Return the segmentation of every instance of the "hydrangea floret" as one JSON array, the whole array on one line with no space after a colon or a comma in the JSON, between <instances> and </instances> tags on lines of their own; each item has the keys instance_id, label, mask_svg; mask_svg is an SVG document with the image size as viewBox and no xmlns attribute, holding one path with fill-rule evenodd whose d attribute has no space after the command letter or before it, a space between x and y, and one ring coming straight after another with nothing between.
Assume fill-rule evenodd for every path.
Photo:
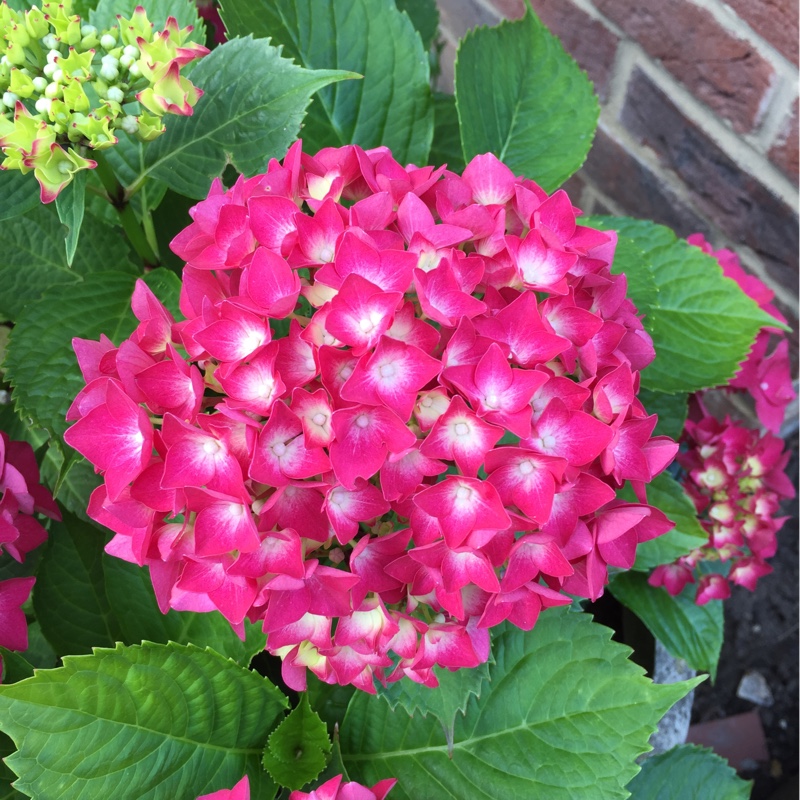
<instances>
[{"instance_id":1,"label":"hydrangea floret","mask_svg":"<svg viewBox=\"0 0 800 800\"><path fill-rule=\"evenodd\" d=\"M656 567L649 578L650 585L662 586L672 595L680 594L688 584L696 584L695 601L700 606L714 599L728 599L735 584L754 592L758 579L773 571L767 562L777 551L777 535L787 517L779 517L781 502L795 497L795 489L784 471L790 456L782 440L775 435L783 422L787 406L796 396L792 386L786 334L779 328L765 326L758 334L749 354L726 389L750 394L757 417L765 431L761 432L729 416L720 421L706 408L703 391L692 398L692 418L687 421L681 441L682 451L678 458L684 488L695 505L699 519L709 538L706 544L672 563ZM701 234L693 234L687 241L717 259L726 277L730 278L765 311L783 324L787 321L772 303L774 294L763 282L743 269L736 253L726 249L715 251ZM714 567L725 567L724 574Z\"/></svg>"},{"instance_id":2,"label":"hydrangea floret","mask_svg":"<svg viewBox=\"0 0 800 800\"><path fill-rule=\"evenodd\" d=\"M137 6L130 20L118 15L116 25L104 31L84 22L72 12L72 0L53 0L25 11L14 11L4 0L0 5L0 146L4 157L0 169L34 172L44 204L53 201L79 170L96 168L96 162L86 156L89 150L100 151L115 144L120 131L148 142L165 130L161 119L165 113L188 115L203 92L179 73L182 67L210 52L203 46L188 40L192 27L180 28L174 17L168 17L164 30L156 32L143 7Z\"/></svg>"},{"instance_id":3,"label":"hydrangea floret","mask_svg":"<svg viewBox=\"0 0 800 800\"><path fill-rule=\"evenodd\" d=\"M375 692L374 679L438 684L433 668L474 667L489 658L489 629L506 620L529 631L543 609L602 594L609 568L631 568L638 544L666 532L673 524L646 502L645 485L671 462L678 448L670 438L652 435L656 420L638 401L639 373L655 357L652 342L626 292L626 278L610 271L617 237L585 226L563 189L549 195L490 155L475 156L460 177L444 168L401 166L386 148L341 147L304 155L298 142L263 175L239 180L227 191L218 180L191 213L193 221L171 244L185 264L178 322L140 280L131 301L139 325L127 341L73 341L86 384L69 410L67 439L105 478L90 500L89 515L115 532L108 553L148 567L161 609L218 610L241 632L244 619L263 623L269 652L281 657L285 683L300 691L309 669L322 680ZM620 502L615 491L630 480L640 502Z\"/></svg>"},{"instance_id":4,"label":"hydrangea floret","mask_svg":"<svg viewBox=\"0 0 800 800\"><path fill-rule=\"evenodd\" d=\"M6 553L19 563L24 562L26 555L46 540L48 534L37 516L41 515L57 520L61 518L59 510L50 492L41 484L39 471L32 447L26 442L12 440L5 432L0 431L0 552ZM27 601L36 577L19 577L0 581L0 647L23 652L29 646L26 618L21 606ZM0 673L3 662L0 658Z\"/></svg>"},{"instance_id":5,"label":"hydrangea floret","mask_svg":"<svg viewBox=\"0 0 800 800\"><path fill-rule=\"evenodd\" d=\"M296 790L289 795L289 800L384 800L393 786L397 783L396 779L383 779L370 788L354 781L344 781L344 775L338 775L322 784L309 793ZM249 778L245 775L232 789L225 789L209 794L200 796L196 800L250 800Z\"/></svg>"}]
</instances>

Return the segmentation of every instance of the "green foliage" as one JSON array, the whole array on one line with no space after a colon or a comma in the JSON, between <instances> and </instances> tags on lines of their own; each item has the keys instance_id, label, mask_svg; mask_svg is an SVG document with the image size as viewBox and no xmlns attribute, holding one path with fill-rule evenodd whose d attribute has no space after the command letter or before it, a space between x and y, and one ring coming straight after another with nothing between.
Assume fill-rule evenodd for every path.
<instances>
[{"instance_id":1,"label":"green foliage","mask_svg":"<svg viewBox=\"0 0 800 800\"><path fill-rule=\"evenodd\" d=\"M333 70L306 70L281 57L280 50L264 40L254 40L250 37L229 41L201 60L191 72L191 81L205 92L192 116L169 119L166 132L145 149L145 167L132 183L135 189L150 176L160 180L177 192L196 198L203 198L207 195L212 179L220 175L229 163L247 176L265 170L269 159L282 156L295 139L312 94L328 84L356 77L350 73Z\"/></svg>"},{"instance_id":2,"label":"green foliage","mask_svg":"<svg viewBox=\"0 0 800 800\"><path fill-rule=\"evenodd\" d=\"M18 171L5 170L0 172L0 221L7 220L25 214L40 204L40 193L38 184L28 175L24 175Z\"/></svg>"},{"instance_id":3,"label":"green foliage","mask_svg":"<svg viewBox=\"0 0 800 800\"><path fill-rule=\"evenodd\" d=\"M205 29L204 24L198 13L197 6L192 0L147 0L146 4L137 0L99 0L95 8L89 11L89 22L100 30L106 29L116 25L118 14L129 20L138 4L145 6L149 20L154 23L154 30L162 30L169 16L175 17L180 27L193 26L193 30L187 39L205 45Z\"/></svg>"},{"instance_id":4,"label":"green foliage","mask_svg":"<svg viewBox=\"0 0 800 800\"><path fill-rule=\"evenodd\" d=\"M65 512L61 523L53 523L39 568L33 594L35 613L44 634L59 655L91 653L93 646L111 646L122 637L118 619L112 612L106 593L101 559L105 536L97 527Z\"/></svg>"},{"instance_id":5,"label":"green foliage","mask_svg":"<svg viewBox=\"0 0 800 800\"><path fill-rule=\"evenodd\" d=\"M666 435L676 440L680 437L687 418L688 408L688 395L684 393L680 394L671 394L644 389L640 389L638 396L648 413L658 415L658 421L653 435Z\"/></svg>"},{"instance_id":6,"label":"green foliage","mask_svg":"<svg viewBox=\"0 0 800 800\"><path fill-rule=\"evenodd\" d=\"M673 597L663 588L649 586L645 574L629 572L617 575L610 584L609 588L614 597L639 617L655 637L659 639L674 658L682 658L693 669L710 673L713 679L716 673L724 632L723 605L721 601L712 601L702 606L697 606L694 601L694 588L690 583L680 595Z\"/></svg>"},{"instance_id":7,"label":"green foliage","mask_svg":"<svg viewBox=\"0 0 800 800\"><path fill-rule=\"evenodd\" d=\"M398 10L407 14L419 35L426 50L431 48L438 33L439 20L440 16L435 0L395 0Z\"/></svg>"},{"instance_id":8,"label":"green foliage","mask_svg":"<svg viewBox=\"0 0 800 800\"><path fill-rule=\"evenodd\" d=\"M398 12L393 0L223 0L221 13L227 29L233 35L269 36L276 44L282 45L286 54L308 69L334 68L363 75L363 80L344 83L320 91L310 109L302 133L305 151L312 153L324 147L354 143L366 148L387 145L399 163L427 164L433 130L433 123L428 56L421 40L408 17Z\"/></svg>"},{"instance_id":9,"label":"green foliage","mask_svg":"<svg viewBox=\"0 0 800 800\"><path fill-rule=\"evenodd\" d=\"M641 385L651 390L673 393L690 393L702 389L726 384L746 356L760 327L776 322L744 294L734 281L724 277L717 261L676 236L667 228L648 221L617 217L593 217L586 223L613 230L633 240L646 256L639 269L652 273L658 292L640 291L641 283L629 274L629 294L645 317L644 324L653 339L657 355L655 361L642 372Z\"/></svg>"},{"instance_id":10,"label":"green foliage","mask_svg":"<svg viewBox=\"0 0 800 800\"><path fill-rule=\"evenodd\" d=\"M349 703L356 690L352 685L341 686L337 684L328 684L321 681L316 676L309 672L307 678L307 695L312 706L326 724L330 735L333 736L337 727L341 727Z\"/></svg>"},{"instance_id":11,"label":"green foliage","mask_svg":"<svg viewBox=\"0 0 800 800\"><path fill-rule=\"evenodd\" d=\"M465 716L456 718L453 754L450 759L444 734L419 714L411 718L401 707L392 711L383 700L359 693L351 701L340 735L344 761L352 778L368 784L390 774L400 781L393 791L399 799L431 797L446 800L546 797L550 800L590 800L628 797L624 787L636 773L635 758L648 750L648 740L662 714L696 684L655 685L645 677L642 670L627 659L629 649L610 640L611 631L590 621L587 615L552 609L542 616L531 633L509 628L492 643L496 663L490 667L490 681L479 698L470 698Z\"/></svg>"},{"instance_id":12,"label":"green foliage","mask_svg":"<svg viewBox=\"0 0 800 800\"><path fill-rule=\"evenodd\" d=\"M88 519L86 512L89 498L92 492L101 482L101 478L94 470L91 464L77 452L70 450L57 439L48 445L41 466L41 479L44 484L53 489L54 496L64 508L81 519ZM68 451L66 465L62 448Z\"/></svg>"},{"instance_id":13,"label":"green foliage","mask_svg":"<svg viewBox=\"0 0 800 800\"><path fill-rule=\"evenodd\" d=\"M216 652L233 660L244 667L248 666L253 656L264 649L266 637L262 632L260 624L245 623L245 641L241 640L224 617L219 612L192 612L171 610L165 615L159 609L147 569L104 554L102 560L105 594L121 630L121 638L125 643L136 644L145 641L164 643L173 641L184 644L192 643L201 647L208 647Z\"/></svg>"},{"instance_id":14,"label":"green foliage","mask_svg":"<svg viewBox=\"0 0 800 800\"><path fill-rule=\"evenodd\" d=\"M412 717L416 714L429 715L437 719L442 726L448 745L452 752L455 723L457 714L464 714L471 696L480 699L482 690L490 681L489 665L485 663L474 669L463 669L453 672L444 668L434 667L434 671L439 681L439 687L432 688L404 679L379 688L377 693L386 700L393 710L399 705Z\"/></svg>"},{"instance_id":15,"label":"green foliage","mask_svg":"<svg viewBox=\"0 0 800 800\"><path fill-rule=\"evenodd\" d=\"M534 180L550 193L581 167L590 148L599 115L599 105L590 80L529 8L525 17L517 21L505 21L495 28L480 27L469 32L459 44L455 67L455 90L464 156L468 160L479 153L492 152L517 174Z\"/></svg>"},{"instance_id":16,"label":"green foliage","mask_svg":"<svg viewBox=\"0 0 800 800\"><path fill-rule=\"evenodd\" d=\"M64 242L64 228L60 222L54 208L41 206L8 224L0 225L0 283L3 287L0 293L0 317L15 320L27 305L40 298L49 287L66 287L70 284L79 283L92 273L107 269L110 262L121 273L131 274L136 272L131 256L131 250L119 232L92 218L85 219L81 248L77 251L71 267L67 260Z\"/></svg>"},{"instance_id":17,"label":"green foliage","mask_svg":"<svg viewBox=\"0 0 800 800\"><path fill-rule=\"evenodd\" d=\"M0 647L0 659L2 659L2 684L11 684L27 678L33 676L33 665L28 662L23 656L16 652L8 650L4 647Z\"/></svg>"},{"instance_id":18,"label":"green foliage","mask_svg":"<svg viewBox=\"0 0 800 800\"><path fill-rule=\"evenodd\" d=\"M117 343L133 330L135 321L130 310L130 301L135 281L133 276L117 272L88 274L82 282L47 290L38 301L28 305L19 316L11 337L5 363L7 380L14 386L13 397L18 413L31 419L34 425L61 436L67 428L65 414L75 396L85 384L70 344L73 337L98 339L102 332ZM144 279L164 302L173 303L164 293L165 288L176 298L180 287L178 277L163 269L151 271Z\"/></svg>"},{"instance_id":19,"label":"green foliage","mask_svg":"<svg viewBox=\"0 0 800 800\"><path fill-rule=\"evenodd\" d=\"M749 800L753 782L741 780L725 760L708 749L689 744L676 747L664 753L645 760L641 771L628 786L632 800Z\"/></svg>"},{"instance_id":20,"label":"green foliage","mask_svg":"<svg viewBox=\"0 0 800 800\"><path fill-rule=\"evenodd\" d=\"M307 694L303 694L298 704L273 732L270 736L263 754L262 762L265 768L278 785L293 789L299 789L319 776L325 768L331 751L331 742L328 736L325 724L310 706Z\"/></svg>"},{"instance_id":21,"label":"green foliage","mask_svg":"<svg viewBox=\"0 0 800 800\"><path fill-rule=\"evenodd\" d=\"M430 163L436 167L446 164L450 170L459 173L463 171L465 165L461 141L458 115L454 96L442 93L434 93L434 117L435 123L433 143L430 154Z\"/></svg>"},{"instance_id":22,"label":"green foliage","mask_svg":"<svg viewBox=\"0 0 800 800\"><path fill-rule=\"evenodd\" d=\"M274 785L259 766L259 756L269 733L288 702L270 682L215 653L192 646L149 644L96 650L93 655L66 657L62 668L38 672L33 678L0 688L0 728L13 739L19 751L7 758L7 764L18 776L17 789L34 797L57 797L61 800L83 800L88 797L121 800L154 800L158 798L190 798L234 784L247 771L254 797L273 797Z\"/></svg>"},{"instance_id":23,"label":"green foliage","mask_svg":"<svg viewBox=\"0 0 800 800\"><path fill-rule=\"evenodd\" d=\"M638 545L634 570L646 571L656 566L673 562L677 558L706 543L709 537L698 522L694 505L678 482L667 473L662 473L646 486L648 502L662 511L671 521L675 522L675 527L665 534ZM618 493L620 498L630 502L638 502L631 488L627 486Z\"/></svg>"},{"instance_id":24,"label":"green foliage","mask_svg":"<svg viewBox=\"0 0 800 800\"><path fill-rule=\"evenodd\" d=\"M75 174L72 180L61 192L56 199L56 208L60 220L67 229L65 240L65 250L67 265L71 267L75 256L84 214L87 173L84 169Z\"/></svg>"}]
</instances>

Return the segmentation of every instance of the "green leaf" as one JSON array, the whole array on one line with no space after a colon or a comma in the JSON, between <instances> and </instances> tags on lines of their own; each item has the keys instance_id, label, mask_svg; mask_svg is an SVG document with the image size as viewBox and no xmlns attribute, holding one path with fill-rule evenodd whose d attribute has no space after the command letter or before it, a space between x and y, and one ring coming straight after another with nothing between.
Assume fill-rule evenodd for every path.
<instances>
[{"instance_id":1,"label":"green leaf","mask_svg":"<svg viewBox=\"0 0 800 800\"><path fill-rule=\"evenodd\" d=\"M146 168L146 152L149 145L131 137L121 131L117 131L118 141L117 145L104 152L104 156L119 181L126 187L133 183ZM166 184L151 177L142 182L138 191L130 200L139 218L148 211L158 207L167 190ZM119 224L119 215L108 202L101 200L110 214L117 218L113 224Z\"/></svg>"},{"instance_id":2,"label":"green leaf","mask_svg":"<svg viewBox=\"0 0 800 800\"><path fill-rule=\"evenodd\" d=\"M461 173L465 165L461 144L459 122L454 96L437 92L434 96L434 117L435 121L433 141L430 154L430 163L436 166L446 164L451 171Z\"/></svg>"},{"instance_id":3,"label":"green leaf","mask_svg":"<svg viewBox=\"0 0 800 800\"><path fill-rule=\"evenodd\" d=\"M356 690L352 685L327 684L317 678L310 671L307 678L307 695L312 706L326 724L330 735L333 736L337 727L341 727L347 708L352 697Z\"/></svg>"},{"instance_id":4,"label":"green leaf","mask_svg":"<svg viewBox=\"0 0 800 800\"><path fill-rule=\"evenodd\" d=\"M297 790L318 777L325 768L331 751L331 742L328 736L325 724L310 706L307 695L302 693L299 703L271 734L263 754L262 762L264 767L277 784L290 789Z\"/></svg>"},{"instance_id":5,"label":"green leaf","mask_svg":"<svg viewBox=\"0 0 800 800\"><path fill-rule=\"evenodd\" d=\"M268 36L277 44L283 45L285 53L308 69L335 68L363 75L363 80L350 82L321 90L310 107L302 133L305 151L312 153L324 147L355 143L367 148L385 145L391 149L394 157L400 163L427 164L433 130L429 61L426 51L408 16L398 12L393 0L223 0L221 14L228 31L236 35Z\"/></svg>"},{"instance_id":6,"label":"green leaf","mask_svg":"<svg viewBox=\"0 0 800 800\"><path fill-rule=\"evenodd\" d=\"M94 470L91 464L75 451L69 450L70 463L68 471L64 474L64 457L59 439L48 446L41 467L41 480L48 486L55 489L59 476L62 476L54 496L68 511L84 520L89 520L86 512L90 495L95 488L100 485L102 479Z\"/></svg>"},{"instance_id":7,"label":"green leaf","mask_svg":"<svg viewBox=\"0 0 800 800\"><path fill-rule=\"evenodd\" d=\"M407 14L420 37L426 51L430 49L438 33L440 15L435 0L395 0L398 10Z\"/></svg>"},{"instance_id":8,"label":"green leaf","mask_svg":"<svg viewBox=\"0 0 800 800\"><path fill-rule=\"evenodd\" d=\"M485 663L474 669L461 669L454 672L440 667L434 667L434 671L439 681L439 687L433 688L405 679L378 688L378 694L386 700L393 710L399 705L412 717L417 713L434 716L442 725L448 745L452 748L455 722L457 714L464 714L470 697L480 698L482 689L489 680L489 665Z\"/></svg>"},{"instance_id":9,"label":"green leaf","mask_svg":"<svg viewBox=\"0 0 800 800\"><path fill-rule=\"evenodd\" d=\"M686 421L688 410L688 394L669 394L641 388L637 396L649 414L654 413L658 415L658 422L652 435L666 435L676 440L680 437Z\"/></svg>"},{"instance_id":10,"label":"green leaf","mask_svg":"<svg viewBox=\"0 0 800 800\"><path fill-rule=\"evenodd\" d=\"M455 90L464 156L468 161L477 154L492 152L515 173L534 180L550 193L581 167L591 146L599 115L599 103L587 76L529 8L523 18L517 21L505 21L495 28L478 27L469 32L459 44L455 67Z\"/></svg>"},{"instance_id":11,"label":"green leaf","mask_svg":"<svg viewBox=\"0 0 800 800\"><path fill-rule=\"evenodd\" d=\"M24 800L25 796L16 791L11 785L16 776L6 764L3 760L0 760L0 800ZM14 752L15 748L12 740L4 734L0 733L0 759L4 759Z\"/></svg>"},{"instance_id":12,"label":"green leaf","mask_svg":"<svg viewBox=\"0 0 800 800\"><path fill-rule=\"evenodd\" d=\"M356 77L349 73L332 70L306 70L280 56L280 50L265 41L248 38L232 40L216 48L198 63L191 75L192 82L204 90L204 95L195 108L192 116L169 119L166 132L145 148L146 165L133 184L137 185L149 177L158 178L178 193L202 199L207 195L212 179L220 175L228 163L249 176L264 171L270 158L283 156L288 147L295 139L312 94L327 84Z\"/></svg>"},{"instance_id":13,"label":"green leaf","mask_svg":"<svg viewBox=\"0 0 800 800\"><path fill-rule=\"evenodd\" d=\"M33 594L34 610L46 638L60 655L91 652L93 646L111 646L122 637L119 625L111 609L105 589L102 559L105 537L97 527L65 512L61 523L53 523L38 572Z\"/></svg>"},{"instance_id":14,"label":"green leaf","mask_svg":"<svg viewBox=\"0 0 800 800\"><path fill-rule=\"evenodd\" d=\"M694 601L694 588L690 583L680 595L673 597L663 588L649 586L645 574L631 572L618 574L611 582L609 588L614 597L633 612L674 657L683 659L693 669L709 673L714 679L723 639L723 602L713 601L698 607Z\"/></svg>"},{"instance_id":15,"label":"green leaf","mask_svg":"<svg viewBox=\"0 0 800 800\"><path fill-rule=\"evenodd\" d=\"M65 249L67 265L71 267L74 259L84 215L86 184L86 172L82 169L74 175L73 179L58 195L55 202L59 219L67 229L65 240Z\"/></svg>"},{"instance_id":16,"label":"green leaf","mask_svg":"<svg viewBox=\"0 0 800 800\"><path fill-rule=\"evenodd\" d=\"M632 800L749 800L753 782L741 780L727 762L711 750L694 745L686 744L645 760L641 771L628 786Z\"/></svg>"},{"instance_id":17,"label":"green leaf","mask_svg":"<svg viewBox=\"0 0 800 800\"><path fill-rule=\"evenodd\" d=\"M148 19L153 22L155 31L162 31L169 16L175 17L180 27L193 26L194 30L188 35L188 40L205 45L205 29L204 24L198 13L197 6L192 0L148 0L146 7ZM140 0L99 0L95 9L89 12L89 23L101 30L117 25L117 14L130 19L136 7L141 4Z\"/></svg>"},{"instance_id":18,"label":"green leaf","mask_svg":"<svg viewBox=\"0 0 800 800\"><path fill-rule=\"evenodd\" d=\"M23 215L40 204L40 187L33 175L28 174L24 175L17 170L0 170L0 221L6 220Z\"/></svg>"},{"instance_id":19,"label":"green leaf","mask_svg":"<svg viewBox=\"0 0 800 800\"><path fill-rule=\"evenodd\" d=\"M16 788L34 797L74 800L109 798L116 800L155 800L163 798L189 798L234 785L246 770L254 797L274 797L274 785L259 766L259 758L268 734L287 704L285 697L266 680L215 653L192 646L150 644L97 650L93 655L65 657L63 668L39 672L31 679L0 688L0 726L14 741L19 751L6 760L17 776Z\"/></svg>"},{"instance_id":20,"label":"green leaf","mask_svg":"<svg viewBox=\"0 0 800 800\"><path fill-rule=\"evenodd\" d=\"M240 640L228 621L218 612L197 613L171 610L165 615L159 610L147 569L104 554L102 559L106 594L113 613L120 627L122 640L129 644L151 641L162 643L173 641L184 644L192 643L201 647L208 647L246 668L256 653L263 651L266 641L260 625L245 622L245 641Z\"/></svg>"},{"instance_id":21,"label":"green leaf","mask_svg":"<svg viewBox=\"0 0 800 800\"><path fill-rule=\"evenodd\" d=\"M672 521L676 523L675 527L667 533L638 545L633 570L646 571L658 565L671 563L681 556L707 543L708 535L698 521L694 505L678 482L667 473L662 473L646 486L648 502L662 511ZM620 498L630 502L638 502L630 487L626 486L618 494Z\"/></svg>"},{"instance_id":22,"label":"green leaf","mask_svg":"<svg viewBox=\"0 0 800 800\"><path fill-rule=\"evenodd\" d=\"M34 425L61 436L68 427L64 417L73 399L85 384L70 344L73 337L96 339L103 333L118 343L133 331L135 321L129 308L135 281L132 275L117 273L97 273L87 276L82 282L48 290L40 300L27 306L20 315L12 333L6 358L6 379L14 386L12 396L18 413L31 419ZM170 295L176 295L180 285L178 277L166 270L156 269L144 277L145 282L154 287L157 295L167 287ZM174 301L162 294L158 297L168 305Z\"/></svg>"},{"instance_id":23,"label":"green leaf","mask_svg":"<svg viewBox=\"0 0 800 800\"><path fill-rule=\"evenodd\" d=\"M9 650L4 647L0 647L0 657L2 660L2 684L7 684L14 683L32 676L34 667L19 653Z\"/></svg>"},{"instance_id":24,"label":"green leaf","mask_svg":"<svg viewBox=\"0 0 800 800\"><path fill-rule=\"evenodd\" d=\"M525 632L509 627L492 643L496 663L490 667L491 683L483 689L480 699L470 698L465 716L456 719L453 755L450 759L444 734L430 718L408 715L399 707L393 712L383 700L359 692L353 697L341 730L341 748L350 777L368 785L386 776L398 777L397 800L435 797L439 800L495 800L499 798L546 798L550 800L584 800L626 798L625 784L638 772L635 759L649 749L648 739L666 709L695 686L697 681L658 686L646 678L642 669L627 659L630 649L611 640L612 631L591 621L587 615L552 608L541 616L533 631Z\"/></svg>"},{"instance_id":25,"label":"green leaf","mask_svg":"<svg viewBox=\"0 0 800 800\"><path fill-rule=\"evenodd\" d=\"M58 218L54 208L41 206L30 213L0 227L0 282L3 288L0 298L0 315L14 320L31 301L37 300L51 286L65 287L69 284L78 283L91 273L109 269L109 262L120 272L135 273L136 269L130 258L130 250L120 233L92 218L86 218L81 248L77 252L71 269L68 263L64 243L64 229Z\"/></svg>"},{"instance_id":26,"label":"green leaf","mask_svg":"<svg viewBox=\"0 0 800 800\"><path fill-rule=\"evenodd\" d=\"M46 639L41 631L41 627L38 621L33 621L28 624L28 635L29 645L27 650L23 654L26 660L36 669L48 669L54 667L58 661L58 657L52 647Z\"/></svg>"},{"instance_id":27,"label":"green leaf","mask_svg":"<svg viewBox=\"0 0 800 800\"><path fill-rule=\"evenodd\" d=\"M723 385L734 375L740 362L744 360L760 327L774 323L774 319L758 308L757 304L743 293L734 281L724 277L717 260L679 238L668 228L648 221L616 217L591 217L590 225L618 231L633 240L643 250L646 261L650 264L658 292L640 292L636 285L629 285L629 294L641 312L645 313L644 325L655 342L656 360L642 372L641 385L652 390L671 393L692 393L704 388Z\"/></svg>"}]
</instances>

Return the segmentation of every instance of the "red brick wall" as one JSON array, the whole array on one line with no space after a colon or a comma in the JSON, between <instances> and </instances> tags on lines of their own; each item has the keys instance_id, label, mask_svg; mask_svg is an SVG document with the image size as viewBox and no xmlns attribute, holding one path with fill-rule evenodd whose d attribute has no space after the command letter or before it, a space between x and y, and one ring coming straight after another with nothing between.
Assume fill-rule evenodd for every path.
<instances>
[{"instance_id":1,"label":"red brick wall","mask_svg":"<svg viewBox=\"0 0 800 800\"><path fill-rule=\"evenodd\" d=\"M716 245L737 249L745 264L777 292L779 305L797 328L798 305L798 0L531 0L534 9L593 80L603 107L598 134L586 164L567 186L575 202L587 212L604 211L654 219L675 229L681 236L700 230ZM443 41L441 88L452 90L453 60L458 40L472 26L522 16L526 6L524 0L439 0Z\"/></svg>"}]
</instances>

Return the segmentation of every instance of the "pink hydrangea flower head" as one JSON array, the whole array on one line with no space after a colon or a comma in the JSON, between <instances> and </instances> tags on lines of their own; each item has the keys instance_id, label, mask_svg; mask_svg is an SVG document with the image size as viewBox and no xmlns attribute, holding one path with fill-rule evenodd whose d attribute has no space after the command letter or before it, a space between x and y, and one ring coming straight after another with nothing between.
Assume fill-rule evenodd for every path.
<instances>
[{"instance_id":1,"label":"pink hydrangea flower head","mask_svg":"<svg viewBox=\"0 0 800 800\"><path fill-rule=\"evenodd\" d=\"M86 384L71 408L68 441L86 455L105 480L90 503L89 515L115 532L107 552L149 568L161 609L220 610L238 630L245 618L262 625L289 687L303 690L309 670L321 680L375 692L375 681L413 680L436 686L434 667L472 668L489 657L489 628L505 620L530 630L545 609L571 602L567 593L597 598L607 582L607 566L631 566L638 543L662 533L670 524L647 504L614 504L616 489L630 480L644 501L644 486L671 461L676 444L652 434L655 422L638 401L639 372L654 358L653 348L619 275L611 273L616 236L579 225L579 213L562 190L550 196L488 154L473 158L461 177L442 168L401 166L385 148L328 148L311 157L297 144L266 173L225 188L218 181L191 212L192 223L171 242L185 266L177 322L142 284L133 298L139 326L129 340L74 343ZM301 798L384 798L389 783L367 789L338 779Z\"/></svg>"}]
</instances>

